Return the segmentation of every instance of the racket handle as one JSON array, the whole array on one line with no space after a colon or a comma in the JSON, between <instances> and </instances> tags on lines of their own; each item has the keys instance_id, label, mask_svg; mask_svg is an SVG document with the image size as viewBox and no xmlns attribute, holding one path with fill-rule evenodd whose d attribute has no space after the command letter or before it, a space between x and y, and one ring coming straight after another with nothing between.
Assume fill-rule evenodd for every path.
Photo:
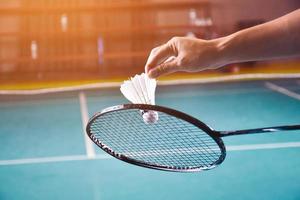
<instances>
[{"instance_id":1,"label":"racket handle","mask_svg":"<svg viewBox=\"0 0 300 200\"><path fill-rule=\"evenodd\" d=\"M220 137L224 137L228 136L237 135L251 134L264 133L272 132L285 131L296 130L300 130L300 124L298 125L292 125L282 126L268 127L252 129L239 130L229 131L219 131L218 134Z\"/></svg>"}]
</instances>

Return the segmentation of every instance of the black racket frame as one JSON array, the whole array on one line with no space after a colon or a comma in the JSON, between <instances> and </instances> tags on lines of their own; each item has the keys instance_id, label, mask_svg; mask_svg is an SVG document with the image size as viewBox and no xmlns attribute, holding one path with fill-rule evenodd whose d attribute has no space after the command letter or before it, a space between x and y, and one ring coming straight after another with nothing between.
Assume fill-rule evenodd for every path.
<instances>
[{"instance_id":1,"label":"black racket frame","mask_svg":"<svg viewBox=\"0 0 300 200\"><path fill-rule=\"evenodd\" d=\"M207 170L214 168L223 162L226 156L226 149L222 139L220 137L220 133L214 130L199 120L189 115L179 111L169 108L161 106L156 105L142 104L124 104L122 105L118 105L106 108L100 112L96 113L89 121L86 127L86 132L89 138L99 147L107 153L116 158L125 162L143 167L161 170L167 171L184 172L194 172L198 171ZM207 167L203 167L183 168L168 166L158 165L144 162L134 159L128 157L124 155L117 153L112 149L108 146L104 144L97 138L94 135L91 131L91 124L98 118L108 113L120 110L127 110L130 109L138 109L144 111L151 110L165 113L186 121L194 125L205 132L216 142L220 149L221 154L218 160L214 162L211 166Z\"/></svg>"}]
</instances>

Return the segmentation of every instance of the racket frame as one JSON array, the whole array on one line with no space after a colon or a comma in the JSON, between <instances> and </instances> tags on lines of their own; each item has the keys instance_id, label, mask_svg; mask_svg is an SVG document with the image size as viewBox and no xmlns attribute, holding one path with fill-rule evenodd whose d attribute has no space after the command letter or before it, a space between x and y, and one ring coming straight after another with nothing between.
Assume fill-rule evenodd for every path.
<instances>
[{"instance_id":1,"label":"racket frame","mask_svg":"<svg viewBox=\"0 0 300 200\"><path fill-rule=\"evenodd\" d=\"M91 117L86 127L86 132L89 138L99 147L107 153L116 158L125 162L139 166L154 169L167 171L180 172L194 172L206 170L209 170L216 167L221 164L224 160L226 156L226 149L222 139L219 132L215 131L204 123L197 119L189 115L179 111L169 108L161 106L145 104L124 104L122 105L118 105L109 107L104 109L100 112L96 113L93 117ZM211 166L205 167L187 167L183 168L170 166L159 165L151 163L144 162L139 160L128 157L122 154L116 152L108 146L100 141L91 131L91 127L92 123L100 117L108 113L123 110L129 110L132 109L138 109L144 111L152 110L165 113L169 115L173 116L190 123L197 127L203 131L211 137L216 143L220 147L221 155L218 160L214 162Z\"/></svg>"}]
</instances>

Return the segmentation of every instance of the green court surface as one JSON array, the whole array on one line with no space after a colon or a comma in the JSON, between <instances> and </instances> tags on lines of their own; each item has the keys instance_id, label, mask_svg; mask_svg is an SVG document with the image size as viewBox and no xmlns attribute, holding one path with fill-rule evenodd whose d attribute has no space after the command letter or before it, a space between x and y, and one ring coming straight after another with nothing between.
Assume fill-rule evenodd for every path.
<instances>
[{"instance_id":1,"label":"green court surface","mask_svg":"<svg viewBox=\"0 0 300 200\"><path fill-rule=\"evenodd\" d=\"M86 139L83 130L83 124L87 118L106 107L119 104L128 103L117 88L98 89L75 92L28 96L0 96L0 200L31 199L55 200L65 199L118 200L122 199L139 200L197 199L214 200L233 200L237 199L250 200L256 199L273 200L279 199L292 200L300 199L300 131L283 132L229 137L224 139L228 152L224 163L213 170L194 173L179 173L158 171L139 167L125 163L109 156L100 150ZM231 130L295 124L300 124L300 80L296 79L282 80L252 81L169 86L157 86L157 104L177 109L196 117L215 129L220 130Z\"/></svg>"}]
</instances>

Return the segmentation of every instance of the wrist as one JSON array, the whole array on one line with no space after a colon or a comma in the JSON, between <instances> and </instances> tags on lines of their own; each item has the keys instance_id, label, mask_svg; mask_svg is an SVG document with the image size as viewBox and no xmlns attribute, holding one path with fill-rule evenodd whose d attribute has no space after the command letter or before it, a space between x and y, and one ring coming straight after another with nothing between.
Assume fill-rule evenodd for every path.
<instances>
[{"instance_id":1,"label":"wrist","mask_svg":"<svg viewBox=\"0 0 300 200\"><path fill-rule=\"evenodd\" d=\"M236 58L235 60L234 46L234 42L236 39L236 37L234 33L233 35L231 35L213 40L214 44L215 42L216 53L217 51L216 56L219 63L219 66L223 66L232 63L237 62Z\"/></svg>"}]
</instances>

